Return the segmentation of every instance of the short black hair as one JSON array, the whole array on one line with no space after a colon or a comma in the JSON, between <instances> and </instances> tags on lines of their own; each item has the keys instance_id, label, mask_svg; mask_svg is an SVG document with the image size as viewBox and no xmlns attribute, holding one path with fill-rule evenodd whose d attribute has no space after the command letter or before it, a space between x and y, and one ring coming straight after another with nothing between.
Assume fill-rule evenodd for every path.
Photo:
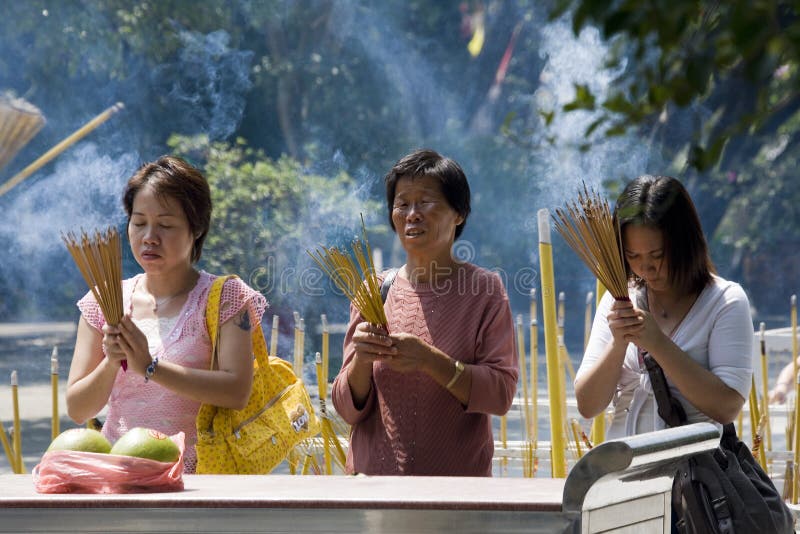
<instances>
[{"instance_id":1,"label":"short black hair","mask_svg":"<svg viewBox=\"0 0 800 534\"><path fill-rule=\"evenodd\" d=\"M465 173L457 162L430 149L418 149L405 156L396 162L384 178L385 183L387 204L390 225L395 231L392 214L397 181L401 178L406 177L413 178L427 176L435 177L440 183L442 192L450 207L462 217L462 222L455 228L455 238L460 237L471 209L470 204L470 189Z\"/></svg>"},{"instance_id":2,"label":"short black hair","mask_svg":"<svg viewBox=\"0 0 800 534\"><path fill-rule=\"evenodd\" d=\"M212 207L210 188L206 179L201 171L177 156L165 155L153 162L143 164L128 181L123 196L123 205L130 224L134 200L139 191L147 185L151 186L157 196L175 199L179 203L187 218L194 240L191 259L194 264L201 256L203 244L209 230Z\"/></svg>"},{"instance_id":3,"label":"short black hair","mask_svg":"<svg viewBox=\"0 0 800 534\"><path fill-rule=\"evenodd\" d=\"M642 175L628 184L617 201L614 212L614 218L619 224L621 236L626 225L644 226L660 230L663 237L665 258L669 267L669 283L685 293L699 293L711 280L711 275L716 272L708 251L708 247L696 209L687 190L677 179L666 176ZM643 282L634 275L626 259L625 264L628 277L641 287Z\"/></svg>"}]
</instances>

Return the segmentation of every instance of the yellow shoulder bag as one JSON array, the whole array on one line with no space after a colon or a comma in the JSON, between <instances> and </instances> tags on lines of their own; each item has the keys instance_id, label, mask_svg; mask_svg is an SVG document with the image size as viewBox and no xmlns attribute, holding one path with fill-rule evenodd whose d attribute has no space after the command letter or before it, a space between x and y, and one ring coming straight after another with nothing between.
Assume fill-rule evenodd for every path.
<instances>
[{"instance_id":1,"label":"yellow shoulder bag","mask_svg":"<svg viewBox=\"0 0 800 534\"><path fill-rule=\"evenodd\" d=\"M261 325L254 324L252 330L252 347L255 355L253 385L247 406L242 411L202 404L196 420L198 440L196 446L198 463L195 471L199 474L268 474L279 464L297 444L318 434L320 426L304 384L294 373L291 365L279 357L269 356ZM219 311L222 286L230 276L222 276L215 279L210 290L206 312L206 322L212 345L211 369L218 357Z\"/></svg>"}]
</instances>

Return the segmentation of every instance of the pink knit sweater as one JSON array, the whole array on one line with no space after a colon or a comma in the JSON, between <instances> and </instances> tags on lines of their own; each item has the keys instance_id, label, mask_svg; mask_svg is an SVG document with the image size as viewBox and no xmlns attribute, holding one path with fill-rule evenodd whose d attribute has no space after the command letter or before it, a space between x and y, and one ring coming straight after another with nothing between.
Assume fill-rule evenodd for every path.
<instances>
[{"instance_id":1,"label":"pink knit sweater","mask_svg":"<svg viewBox=\"0 0 800 534\"><path fill-rule=\"evenodd\" d=\"M331 394L335 409L352 427L346 471L375 475L413 475L492 476L493 441L490 414L501 415L508 411L515 393L518 375L518 363L514 342L513 322L507 296L498 275L470 264L462 264L443 283L439 281L435 287L428 284L413 284L398 275L384 304L390 332L414 334L451 357L472 366L472 387L468 406L463 406L449 391L422 372L404 374L392 371L380 362L374 363L372 387L363 409L359 410L354 405L347 378L354 353L352 338L356 325L365 320L351 306L351 319L344 343L344 359L342 369L334 381Z\"/></svg>"},{"instance_id":2,"label":"pink knit sweater","mask_svg":"<svg viewBox=\"0 0 800 534\"><path fill-rule=\"evenodd\" d=\"M195 444L197 440L195 420L200 406L199 402L179 395L153 381L145 383L141 376L119 369L108 403L108 411L102 432L112 443L130 429L138 426L155 429L169 435L182 431L186 434L184 461L185 472L193 473L196 466ZM142 320L134 319L134 323L145 331L151 350L151 356L192 368L205 369L210 367L211 343L206 329L205 316L209 289L216 276L201 271L198 281L189 294L179 316L172 319L159 319L156 329L146 328ZM220 325L231 318L245 306L249 306L252 324L259 324L266 307L266 299L239 279L225 281L221 297ZM79 310L90 325L100 331L106 321L92 293L88 292L78 303ZM122 285L124 309L129 311L132 293L143 275L139 274L132 278L124 280Z\"/></svg>"}]
</instances>

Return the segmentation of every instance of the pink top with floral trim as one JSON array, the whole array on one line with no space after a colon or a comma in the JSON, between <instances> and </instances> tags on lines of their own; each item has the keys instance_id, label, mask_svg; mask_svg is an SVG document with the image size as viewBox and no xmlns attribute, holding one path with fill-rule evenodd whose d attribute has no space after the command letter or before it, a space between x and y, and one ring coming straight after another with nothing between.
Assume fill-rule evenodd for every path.
<instances>
[{"instance_id":1,"label":"pink top with floral trim","mask_svg":"<svg viewBox=\"0 0 800 534\"><path fill-rule=\"evenodd\" d=\"M186 434L185 472L194 473L196 465L195 445L197 437L195 421L200 406L199 402L180 396L152 381L146 383L140 375L119 370L108 403L108 411L102 432L112 443L133 427L153 428L169 435L182 431ZM210 367L211 345L205 322L205 313L209 289L216 276L202 271L195 286L191 291L179 315L170 318L154 319L134 319L134 323L144 332L148 340L151 356L190 368L205 369ZM267 305L265 298L237 278L225 282L221 297L220 325L237 314L245 304L249 305L252 324L259 324ZM89 291L77 304L83 317L92 327L101 330L106 321L93 295ZM124 309L130 310L133 291L144 275L140 274L122 282Z\"/></svg>"}]
</instances>

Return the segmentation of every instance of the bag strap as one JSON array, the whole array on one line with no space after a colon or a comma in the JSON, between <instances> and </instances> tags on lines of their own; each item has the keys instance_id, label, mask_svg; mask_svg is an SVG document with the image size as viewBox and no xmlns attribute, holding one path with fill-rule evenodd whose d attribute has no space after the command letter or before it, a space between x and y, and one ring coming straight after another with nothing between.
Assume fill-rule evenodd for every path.
<instances>
[{"instance_id":1,"label":"bag strap","mask_svg":"<svg viewBox=\"0 0 800 534\"><path fill-rule=\"evenodd\" d=\"M682 426L687 422L687 417L684 409L679 400L673 397L667 383L663 370L654 358L647 351L643 351L642 358L648 373L656 402L659 416L671 427ZM644 309L649 309L649 307L641 298L637 298L637 306Z\"/></svg>"},{"instance_id":2,"label":"bag strap","mask_svg":"<svg viewBox=\"0 0 800 534\"><path fill-rule=\"evenodd\" d=\"M642 357L649 375L652 388L657 405L657 410L660 417L671 427L682 426L687 422L687 417L684 409L679 400L673 397L669 388L662 368L649 353L645 352Z\"/></svg>"},{"instance_id":3,"label":"bag strap","mask_svg":"<svg viewBox=\"0 0 800 534\"><path fill-rule=\"evenodd\" d=\"M734 534L734 529L731 505L719 478L726 475L720 473L719 466L708 467L716 462L715 458L701 454L683 462L681 469L678 473L673 484L672 501L673 509L678 512L679 517L676 525L678 532L684 533L695 532L704 532L708 527L704 524L695 524L702 518L713 522L713 532L720 534ZM686 519L687 514L694 519L691 531ZM703 499L704 492L697 485L702 486L707 494L707 501ZM684 508L684 501L686 509L681 513ZM713 513L713 517L708 516Z\"/></svg>"},{"instance_id":4,"label":"bag strap","mask_svg":"<svg viewBox=\"0 0 800 534\"><path fill-rule=\"evenodd\" d=\"M220 327L219 320L222 289L226 281L233 278L239 278L235 275L218 276L212 283L208 297L206 309L206 325L212 345L212 356L209 368L213 369L215 361L218 359L218 343ZM251 335L252 349L258 366L265 367L269 365L268 353L266 347L266 343L260 323L251 325Z\"/></svg>"},{"instance_id":5,"label":"bag strap","mask_svg":"<svg viewBox=\"0 0 800 534\"><path fill-rule=\"evenodd\" d=\"M399 269L393 268L388 271L381 285L381 294L382 302L386 302L388 295L390 289L394 281Z\"/></svg>"}]
</instances>

